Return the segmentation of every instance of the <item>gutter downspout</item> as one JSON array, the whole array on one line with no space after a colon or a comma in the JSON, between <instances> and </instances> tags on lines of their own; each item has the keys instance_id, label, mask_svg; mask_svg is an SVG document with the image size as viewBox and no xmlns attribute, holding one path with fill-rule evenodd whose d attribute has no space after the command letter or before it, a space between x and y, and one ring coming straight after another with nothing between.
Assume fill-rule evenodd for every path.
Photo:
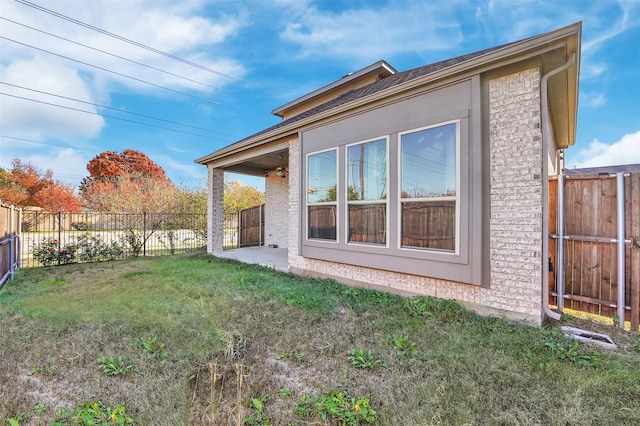
<instances>
[{"instance_id":1,"label":"gutter downspout","mask_svg":"<svg viewBox=\"0 0 640 426\"><path fill-rule=\"evenodd\" d=\"M549 271L549 266L547 261L543 260L547 258L549 240L548 222L549 206L548 195L549 191L548 176L548 161L547 157L548 147L549 116L548 105L548 81L550 77L566 70L574 64L576 58L576 54L574 51L571 56L565 64L557 68L550 71L543 76L541 82L542 145L542 189L543 195L542 228L542 253L543 275L542 279L543 291L543 315L547 315L556 320L559 320L561 316L558 312L552 311L549 305L549 281L548 277Z\"/></svg>"}]
</instances>

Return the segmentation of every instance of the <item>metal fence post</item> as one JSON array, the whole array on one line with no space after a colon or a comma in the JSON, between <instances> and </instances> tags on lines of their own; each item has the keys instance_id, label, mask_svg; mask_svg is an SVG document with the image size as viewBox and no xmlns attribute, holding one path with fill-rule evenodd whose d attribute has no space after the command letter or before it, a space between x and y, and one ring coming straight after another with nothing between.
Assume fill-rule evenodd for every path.
<instances>
[{"instance_id":1,"label":"metal fence post","mask_svg":"<svg viewBox=\"0 0 640 426\"><path fill-rule=\"evenodd\" d=\"M617 289L617 308L619 323L619 328L624 329L625 319L625 284L626 279L625 272L625 209L624 178L624 172L618 172L616 177L617 179L617 262L617 278L618 282Z\"/></svg>"},{"instance_id":2,"label":"metal fence post","mask_svg":"<svg viewBox=\"0 0 640 426\"><path fill-rule=\"evenodd\" d=\"M22 265L22 251L23 249L22 245L23 221L23 214L22 209L19 209L18 218L19 223L18 226L18 242L17 246L18 250L17 249L18 253L17 265L18 269L20 269Z\"/></svg>"},{"instance_id":3,"label":"metal fence post","mask_svg":"<svg viewBox=\"0 0 640 426\"><path fill-rule=\"evenodd\" d=\"M142 236L143 242L143 256L146 256L146 217L146 212L143 212L143 232Z\"/></svg>"},{"instance_id":4,"label":"metal fence post","mask_svg":"<svg viewBox=\"0 0 640 426\"><path fill-rule=\"evenodd\" d=\"M60 210L57 214L58 222L58 252L62 247L62 239L61 235L62 235L61 218L61 214ZM60 265L60 259L59 252L58 253L58 265ZM54 222L54 226L55 228L55 224Z\"/></svg>"},{"instance_id":5,"label":"metal fence post","mask_svg":"<svg viewBox=\"0 0 640 426\"><path fill-rule=\"evenodd\" d=\"M14 215L15 208L12 204L10 207L11 211L10 212L10 280L13 281L14 279L14 274L16 261L15 238L15 234L16 234L15 230Z\"/></svg>"}]
</instances>

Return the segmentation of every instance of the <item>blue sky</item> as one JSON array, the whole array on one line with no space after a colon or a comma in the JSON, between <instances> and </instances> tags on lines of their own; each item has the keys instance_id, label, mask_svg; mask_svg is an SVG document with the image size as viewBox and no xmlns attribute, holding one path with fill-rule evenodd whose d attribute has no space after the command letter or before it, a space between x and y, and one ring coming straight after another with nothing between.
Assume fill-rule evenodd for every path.
<instances>
[{"instance_id":1,"label":"blue sky","mask_svg":"<svg viewBox=\"0 0 640 426\"><path fill-rule=\"evenodd\" d=\"M207 170L193 160L280 121L270 113L273 109L383 58L400 71L542 33L583 20L583 35L577 144L566 152L567 168L640 162L640 1L581 0L485 1L316 1L294 0L231 1L180 0L31 1L0 0L0 136L0 167L9 167L14 156L55 173L55 177L74 186L87 174L85 166L96 154L107 150L120 151L129 148L141 151L162 167L174 182L190 186L203 186ZM179 61L76 24L61 16L101 29L190 62ZM261 179L252 178L242 182L262 187ZM55 13L46 13L33 6L41 6Z\"/></svg>"}]
</instances>

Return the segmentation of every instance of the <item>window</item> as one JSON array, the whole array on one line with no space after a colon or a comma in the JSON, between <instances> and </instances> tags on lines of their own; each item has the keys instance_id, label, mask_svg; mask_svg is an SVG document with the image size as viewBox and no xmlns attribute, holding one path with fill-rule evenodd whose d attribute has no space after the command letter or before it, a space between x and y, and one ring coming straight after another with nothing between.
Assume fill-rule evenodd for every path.
<instances>
[{"instance_id":1,"label":"window","mask_svg":"<svg viewBox=\"0 0 640 426\"><path fill-rule=\"evenodd\" d=\"M485 228L488 224L487 177L488 147L483 145L483 136L489 129L483 126L480 78L474 78L447 85L375 107L338 117L302 130L298 139L301 158L299 255L305 258L477 285L486 283L487 266Z\"/></svg>"},{"instance_id":2,"label":"window","mask_svg":"<svg viewBox=\"0 0 640 426\"><path fill-rule=\"evenodd\" d=\"M458 245L457 219L458 187L458 159L459 121L400 134L400 173L401 237L400 246L404 248L416 248L456 252Z\"/></svg>"},{"instance_id":3,"label":"window","mask_svg":"<svg viewBox=\"0 0 640 426\"><path fill-rule=\"evenodd\" d=\"M386 245L387 209L387 138L347 146L346 172L348 223L348 242L376 244Z\"/></svg>"},{"instance_id":4,"label":"window","mask_svg":"<svg viewBox=\"0 0 640 426\"><path fill-rule=\"evenodd\" d=\"M307 234L309 239L331 240L336 241L337 231L337 150L333 150L307 155L307 193L308 225Z\"/></svg>"}]
</instances>

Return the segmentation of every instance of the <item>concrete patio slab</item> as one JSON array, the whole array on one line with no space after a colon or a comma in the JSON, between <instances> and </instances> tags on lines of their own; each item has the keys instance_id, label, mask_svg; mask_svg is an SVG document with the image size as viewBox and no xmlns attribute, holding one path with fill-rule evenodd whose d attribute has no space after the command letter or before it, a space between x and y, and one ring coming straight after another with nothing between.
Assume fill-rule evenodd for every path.
<instances>
[{"instance_id":1,"label":"concrete patio slab","mask_svg":"<svg viewBox=\"0 0 640 426\"><path fill-rule=\"evenodd\" d=\"M288 250L285 248L262 247L249 247L227 250L226 250L221 253L216 254L217 257L231 259L250 264L257 264L275 269L276 270L284 272L288 272Z\"/></svg>"}]
</instances>

